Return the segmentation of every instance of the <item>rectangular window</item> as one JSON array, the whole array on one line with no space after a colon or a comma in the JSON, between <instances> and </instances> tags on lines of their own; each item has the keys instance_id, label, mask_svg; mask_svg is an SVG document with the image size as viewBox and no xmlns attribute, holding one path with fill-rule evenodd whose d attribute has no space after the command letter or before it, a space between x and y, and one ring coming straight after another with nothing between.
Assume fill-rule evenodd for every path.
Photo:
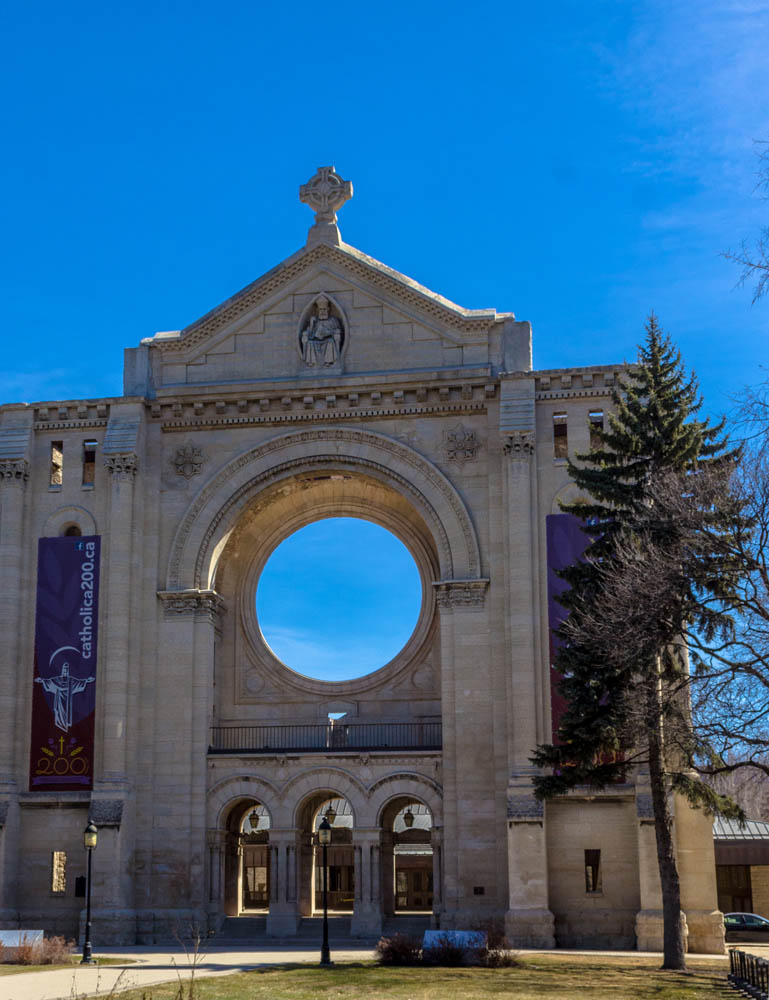
<instances>
[{"instance_id":1,"label":"rectangular window","mask_svg":"<svg viewBox=\"0 0 769 1000\"><path fill-rule=\"evenodd\" d=\"M62 851L53 851L51 857L51 891L54 893L66 893L66 852Z\"/></svg>"},{"instance_id":2,"label":"rectangular window","mask_svg":"<svg viewBox=\"0 0 769 1000\"><path fill-rule=\"evenodd\" d=\"M567 414L564 412L555 412L553 418L554 459L565 459L568 455L568 445Z\"/></svg>"},{"instance_id":3,"label":"rectangular window","mask_svg":"<svg viewBox=\"0 0 769 1000\"><path fill-rule=\"evenodd\" d=\"M63 480L63 441L51 441L50 471L50 476L49 485L53 487L61 487Z\"/></svg>"},{"instance_id":4,"label":"rectangular window","mask_svg":"<svg viewBox=\"0 0 769 1000\"><path fill-rule=\"evenodd\" d=\"M82 468L82 486L94 486L96 456L97 442L94 440L84 440L83 445Z\"/></svg>"},{"instance_id":5,"label":"rectangular window","mask_svg":"<svg viewBox=\"0 0 769 1000\"><path fill-rule=\"evenodd\" d=\"M600 893L602 890L602 876L600 862L600 858L601 854L600 850L586 850L584 852L585 875L586 893Z\"/></svg>"},{"instance_id":6,"label":"rectangular window","mask_svg":"<svg viewBox=\"0 0 769 1000\"><path fill-rule=\"evenodd\" d=\"M590 447L591 450L596 450L603 447L599 437L599 432L603 431L604 423L604 415L602 410L589 411Z\"/></svg>"}]
</instances>

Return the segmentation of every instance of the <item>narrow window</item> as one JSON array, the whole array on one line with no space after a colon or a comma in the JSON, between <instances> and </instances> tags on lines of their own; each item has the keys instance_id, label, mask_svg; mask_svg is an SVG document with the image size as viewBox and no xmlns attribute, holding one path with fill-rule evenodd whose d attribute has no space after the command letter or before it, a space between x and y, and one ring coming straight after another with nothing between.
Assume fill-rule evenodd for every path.
<instances>
[{"instance_id":1,"label":"narrow window","mask_svg":"<svg viewBox=\"0 0 769 1000\"><path fill-rule=\"evenodd\" d=\"M66 893L66 852L62 851L53 851L51 857L51 891L55 893Z\"/></svg>"},{"instance_id":2,"label":"narrow window","mask_svg":"<svg viewBox=\"0 0 769 1000\"><path fill-rule=\"evenodd\" d=\"M65 537L78 537L82 535L81 530L79 526L74 524L68 526L63 533Z\"/></svg>"},{"instance_id":3,"label":"narrow window","mask_svg":"<svg viewBox=\"0 0 769 1000\"><path fill-rule=\"evenodd\" d=\"M602 877L600 863L601 850L585 850L584 853L586 893L600 893L602 890Z\"/></svg>"},{"instance_id":4,"label":"narrow window","mask_svg":"<svg viewBox=\"0 0 769 1000\"><path fill-rule=\"evenodd\" d=\"M567 414L563 412L558 412L553 414L554 459L563 459L567 458L568 452Z\"/></svg>"},{"instance_id":5,"label":"narrow window","mask_svg":"<svg viewBox=\"0 0 769 1000\"><path fill-rule=\"evenodd\" d=\"M604 421L604 415L602 410L589 411L590 446L591 450L596 450L602 447L602 443L599 436L600 432L603 431Z\"/></svg>"},{"instance_id":6,"label":"narrow window","mask_svg":"<svg viewBox=\"0 0 769 1000\"><path fill-rule=\"evenodd\" d=\"M51 448L50 477L49 485L53 487L62 486L63 476L63 441L51 441Z\"/></svg>"},{"instance_id":7,"label":"narrow window","mask_svg":"<svg viewBox=\"0 0 769 1000\"><path fill-rule=\"evenodd\" d=\"M82 468L82 486L94 486L96 456L97 442L93 440L84 440L83 445Z\"/></svg>"}]
</instances>

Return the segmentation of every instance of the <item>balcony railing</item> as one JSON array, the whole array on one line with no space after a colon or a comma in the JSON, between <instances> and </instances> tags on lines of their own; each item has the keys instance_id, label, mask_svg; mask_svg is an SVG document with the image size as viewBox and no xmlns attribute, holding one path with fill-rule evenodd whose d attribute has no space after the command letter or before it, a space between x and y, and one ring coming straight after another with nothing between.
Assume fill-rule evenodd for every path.
<instances>
[{"instance_id":1,"label":"balcony railing","mask_svg":"<svg viewBox=\"0 0 769 1000\"><path fill-rule=\"evenodd\" d=\"M342 751L356 752L379 750L423 750L436 751L442 749L442 725L440 721L401 723L330 723L276 726L248 726L230 725L211 728L209 753L268 753Z\"/></svg>"}]
</instances>

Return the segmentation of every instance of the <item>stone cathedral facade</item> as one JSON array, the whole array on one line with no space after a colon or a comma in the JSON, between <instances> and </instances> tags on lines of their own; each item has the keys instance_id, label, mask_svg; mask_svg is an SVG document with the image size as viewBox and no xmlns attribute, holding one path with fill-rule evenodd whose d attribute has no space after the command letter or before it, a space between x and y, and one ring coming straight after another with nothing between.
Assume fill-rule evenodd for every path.
<instances>
[{"instance_id":1,"label":"stone cathedral facade","mask_svg":"<svg viewBox=\"0 0 769 1000\"><path fill-rule=\"evenodd\" d=\"M260 916L265 935L293 936L318 907L317 825L324 814L332 820L331 905L349 918L349 934L370 937L416 913L433 926L462 928L500 917L517 946L661 947L661 904L649 794L642 775L600 793L577 792L543 805L531 795L531 748L550 739L557 700L551 686L548 564L557 562L550 522L570 490L565 456L588 448L591 427L604 419L619 365L533 371L531 326L511 313L462 308L341 241L335 213L353 192L332 168L321 168L299 194L317 214L305 247L185 329L157 334L125 352L124 396L0 406L0 619L2 662L0 749L0 924L75 935L83 906L83 830L90 816L100 829L92 882L96 944L162 941L187 923L217 931L228 917ZM404 541L422 574L422 605L415 631L394 660L360 679L332 683L302 676L278 660L262 637L255 606L256 584L269 555L284 538L312 521L329 516L361 517L378 523ZM675 832L690 951L723 951L710 820L676 802Z\"/></svg>"}]
</instances>

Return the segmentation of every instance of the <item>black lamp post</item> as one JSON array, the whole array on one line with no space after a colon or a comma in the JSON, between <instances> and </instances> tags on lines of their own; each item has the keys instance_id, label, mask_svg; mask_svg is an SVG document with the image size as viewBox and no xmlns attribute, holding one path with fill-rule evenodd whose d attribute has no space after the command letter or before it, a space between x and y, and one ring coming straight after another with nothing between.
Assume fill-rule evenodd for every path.
<instances>
[{"instance_id":1,"label":"black lamp post","mask_svg":"<svg viewBox=\"0 0 769 1000\"><path fill-rule=\"evenodd\" d=\"M84 845L87 851L87 876L85 937L81 964L91 964L95 961L92 957L91 934L91 894L92 872L92 852L97 847L98 832L95 824L90 820L84 832Z\"/></svg>"},{"instance_id":2,"label":"black lamp post","mask_svg":"<svg viewBox=\"0 0 769 1000\"><path fill-rule=\"evenodd\" d=\"M326 966L331 964L328 937L328 908L327 904L328 886L327 847L331 840L331 826L328 819L325 815L319 825L318 834L318 840L323 850L323 935L320 964Z\"/></svg>"}]
</instances>

